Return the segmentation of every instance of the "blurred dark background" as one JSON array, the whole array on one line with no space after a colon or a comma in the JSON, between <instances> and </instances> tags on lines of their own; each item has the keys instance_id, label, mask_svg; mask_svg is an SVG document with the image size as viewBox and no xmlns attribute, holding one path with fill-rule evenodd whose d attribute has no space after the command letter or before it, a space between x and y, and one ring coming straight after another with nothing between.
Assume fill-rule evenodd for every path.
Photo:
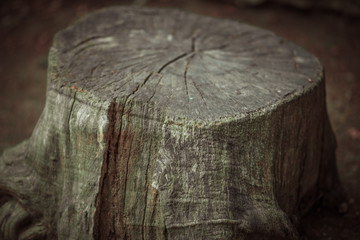
<instances>
[{"instance_id":1,"label":"blurred dark background","mask_svg":"<svg viewBox=\"0 0 360 240\"><path fill-rule=\"evenodd\" d=\"M0 152L29 137L44 107L45 99L47 56L54 34L87 13L103 7L115 5L129 5L174 8L219 18L229 18L268 29L296 43L316 55L325 67L328 112L338 142L337 161L340 177L346 193L346 201L335 209L324 209L316 206L301 222L301 231L304 239L360 239L360 43L360 0L214 0L210 1L200 0L135 0L131 1L111 0L96 1L58 0L14 0L0 2L0 104Z\"/></svg>"}]
</instances>

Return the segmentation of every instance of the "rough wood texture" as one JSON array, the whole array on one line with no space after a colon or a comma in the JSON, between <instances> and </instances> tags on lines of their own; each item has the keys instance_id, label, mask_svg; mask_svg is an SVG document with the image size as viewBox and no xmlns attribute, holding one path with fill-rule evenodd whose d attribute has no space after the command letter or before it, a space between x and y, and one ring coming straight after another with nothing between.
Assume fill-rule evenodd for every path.
<instances>
[{"instance_id":1,"label":"rough wood texture","mask_svg":"<svg viewBox=\"0 0 360 240\"><path fill-rule=\"evenodd\" d=\"M90 15L57 34L49 55L47 98L44 111L30 139L3 153L0 163L0 239L32 239L39 237L50 239L244 239L298 239L296 221L315 203L339 187L335 162L335 141L326 112L323 69L317 59L297 46L267 31L236 22L203 17L174 10L110 8Z\"/></svg>"}]
</instances>

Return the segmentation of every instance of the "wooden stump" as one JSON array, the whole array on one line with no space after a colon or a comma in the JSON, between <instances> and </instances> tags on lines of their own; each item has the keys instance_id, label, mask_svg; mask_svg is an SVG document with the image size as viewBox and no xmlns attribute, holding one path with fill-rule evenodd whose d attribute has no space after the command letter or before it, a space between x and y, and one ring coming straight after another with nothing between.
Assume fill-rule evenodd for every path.
<instances>
[{"instance_id":1,"label":"wooden stump","mask_svg":"<svg viewBox=\"0 0 360 240\"><path fill-rule=\"evenodd\" d=\"M46 106L30 139L3 153L0 163L0 236L4 239L33 239L42 237L48 239L262 239L298 239L296 221L315 203L339 187L335 159L335 140L326 114L324 75L322 67L317 58L295 45L267 31L234 21L209 18L174 10L118 8L106 9L90 15L56 35L49 57Z\"/></svg>"}]
</instances>

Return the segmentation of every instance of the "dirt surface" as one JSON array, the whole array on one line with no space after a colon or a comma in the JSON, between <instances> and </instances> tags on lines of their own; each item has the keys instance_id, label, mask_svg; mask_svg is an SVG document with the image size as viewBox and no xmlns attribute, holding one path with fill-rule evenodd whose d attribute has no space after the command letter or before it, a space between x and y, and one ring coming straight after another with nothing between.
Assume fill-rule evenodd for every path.
<instances>
[{"instance_id":1,"label":"dirt surface","mask_svg":"<svg viewBox=\"0 0 360 240\"><path fill-rule=\"evenodd\" d=\"M279 5L266 5L256 8L240 8L230 4L219 1L162 0L152 1L137 0L133 1L117 1L113 0L97 1L80 1L40 0L28 1L14 0L0 3L0 87L0 152L7 148L16 144L30 136L45 104L47 56L54 34L87 13L103 7L122 4L143 4L154 7L171 7L219 18L230 18L271 30L303 47L317 56L325 67L328 113L338 141L337 160L340 177L348 199L336 209L316 208L301 220L300 228L304 239L360 239L360 69L358 65L360 61L360 17L348 16L336 12L313 10L303 11Z\"/></svg>"}]
</instances>

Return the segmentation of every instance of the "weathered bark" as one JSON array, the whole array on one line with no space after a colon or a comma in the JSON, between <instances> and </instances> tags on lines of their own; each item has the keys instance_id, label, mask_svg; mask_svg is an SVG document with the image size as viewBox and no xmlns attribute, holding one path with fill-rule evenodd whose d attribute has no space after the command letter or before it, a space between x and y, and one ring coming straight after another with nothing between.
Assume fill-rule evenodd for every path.
<instances>
[{"instance_id":1,"label":"weathered bark","mask_svg":"<svg viewBox=\"0 0 360 240\"><path fill-rule=\"evenodd\" d=\"M296 221L316 202L339 187L335 161L335 141L326 112L324 78L321 65L315 57L293 44L267 31L229 20L220 20L172 10L118 8L110 8L90 15L57 34L49 55L46 107L30 139L15 147L4 152L0 161L0 236L5 239L32 239L38 237L50 239L249 239L254 238L297 239Z\"/></svg>"}]
</instances>

